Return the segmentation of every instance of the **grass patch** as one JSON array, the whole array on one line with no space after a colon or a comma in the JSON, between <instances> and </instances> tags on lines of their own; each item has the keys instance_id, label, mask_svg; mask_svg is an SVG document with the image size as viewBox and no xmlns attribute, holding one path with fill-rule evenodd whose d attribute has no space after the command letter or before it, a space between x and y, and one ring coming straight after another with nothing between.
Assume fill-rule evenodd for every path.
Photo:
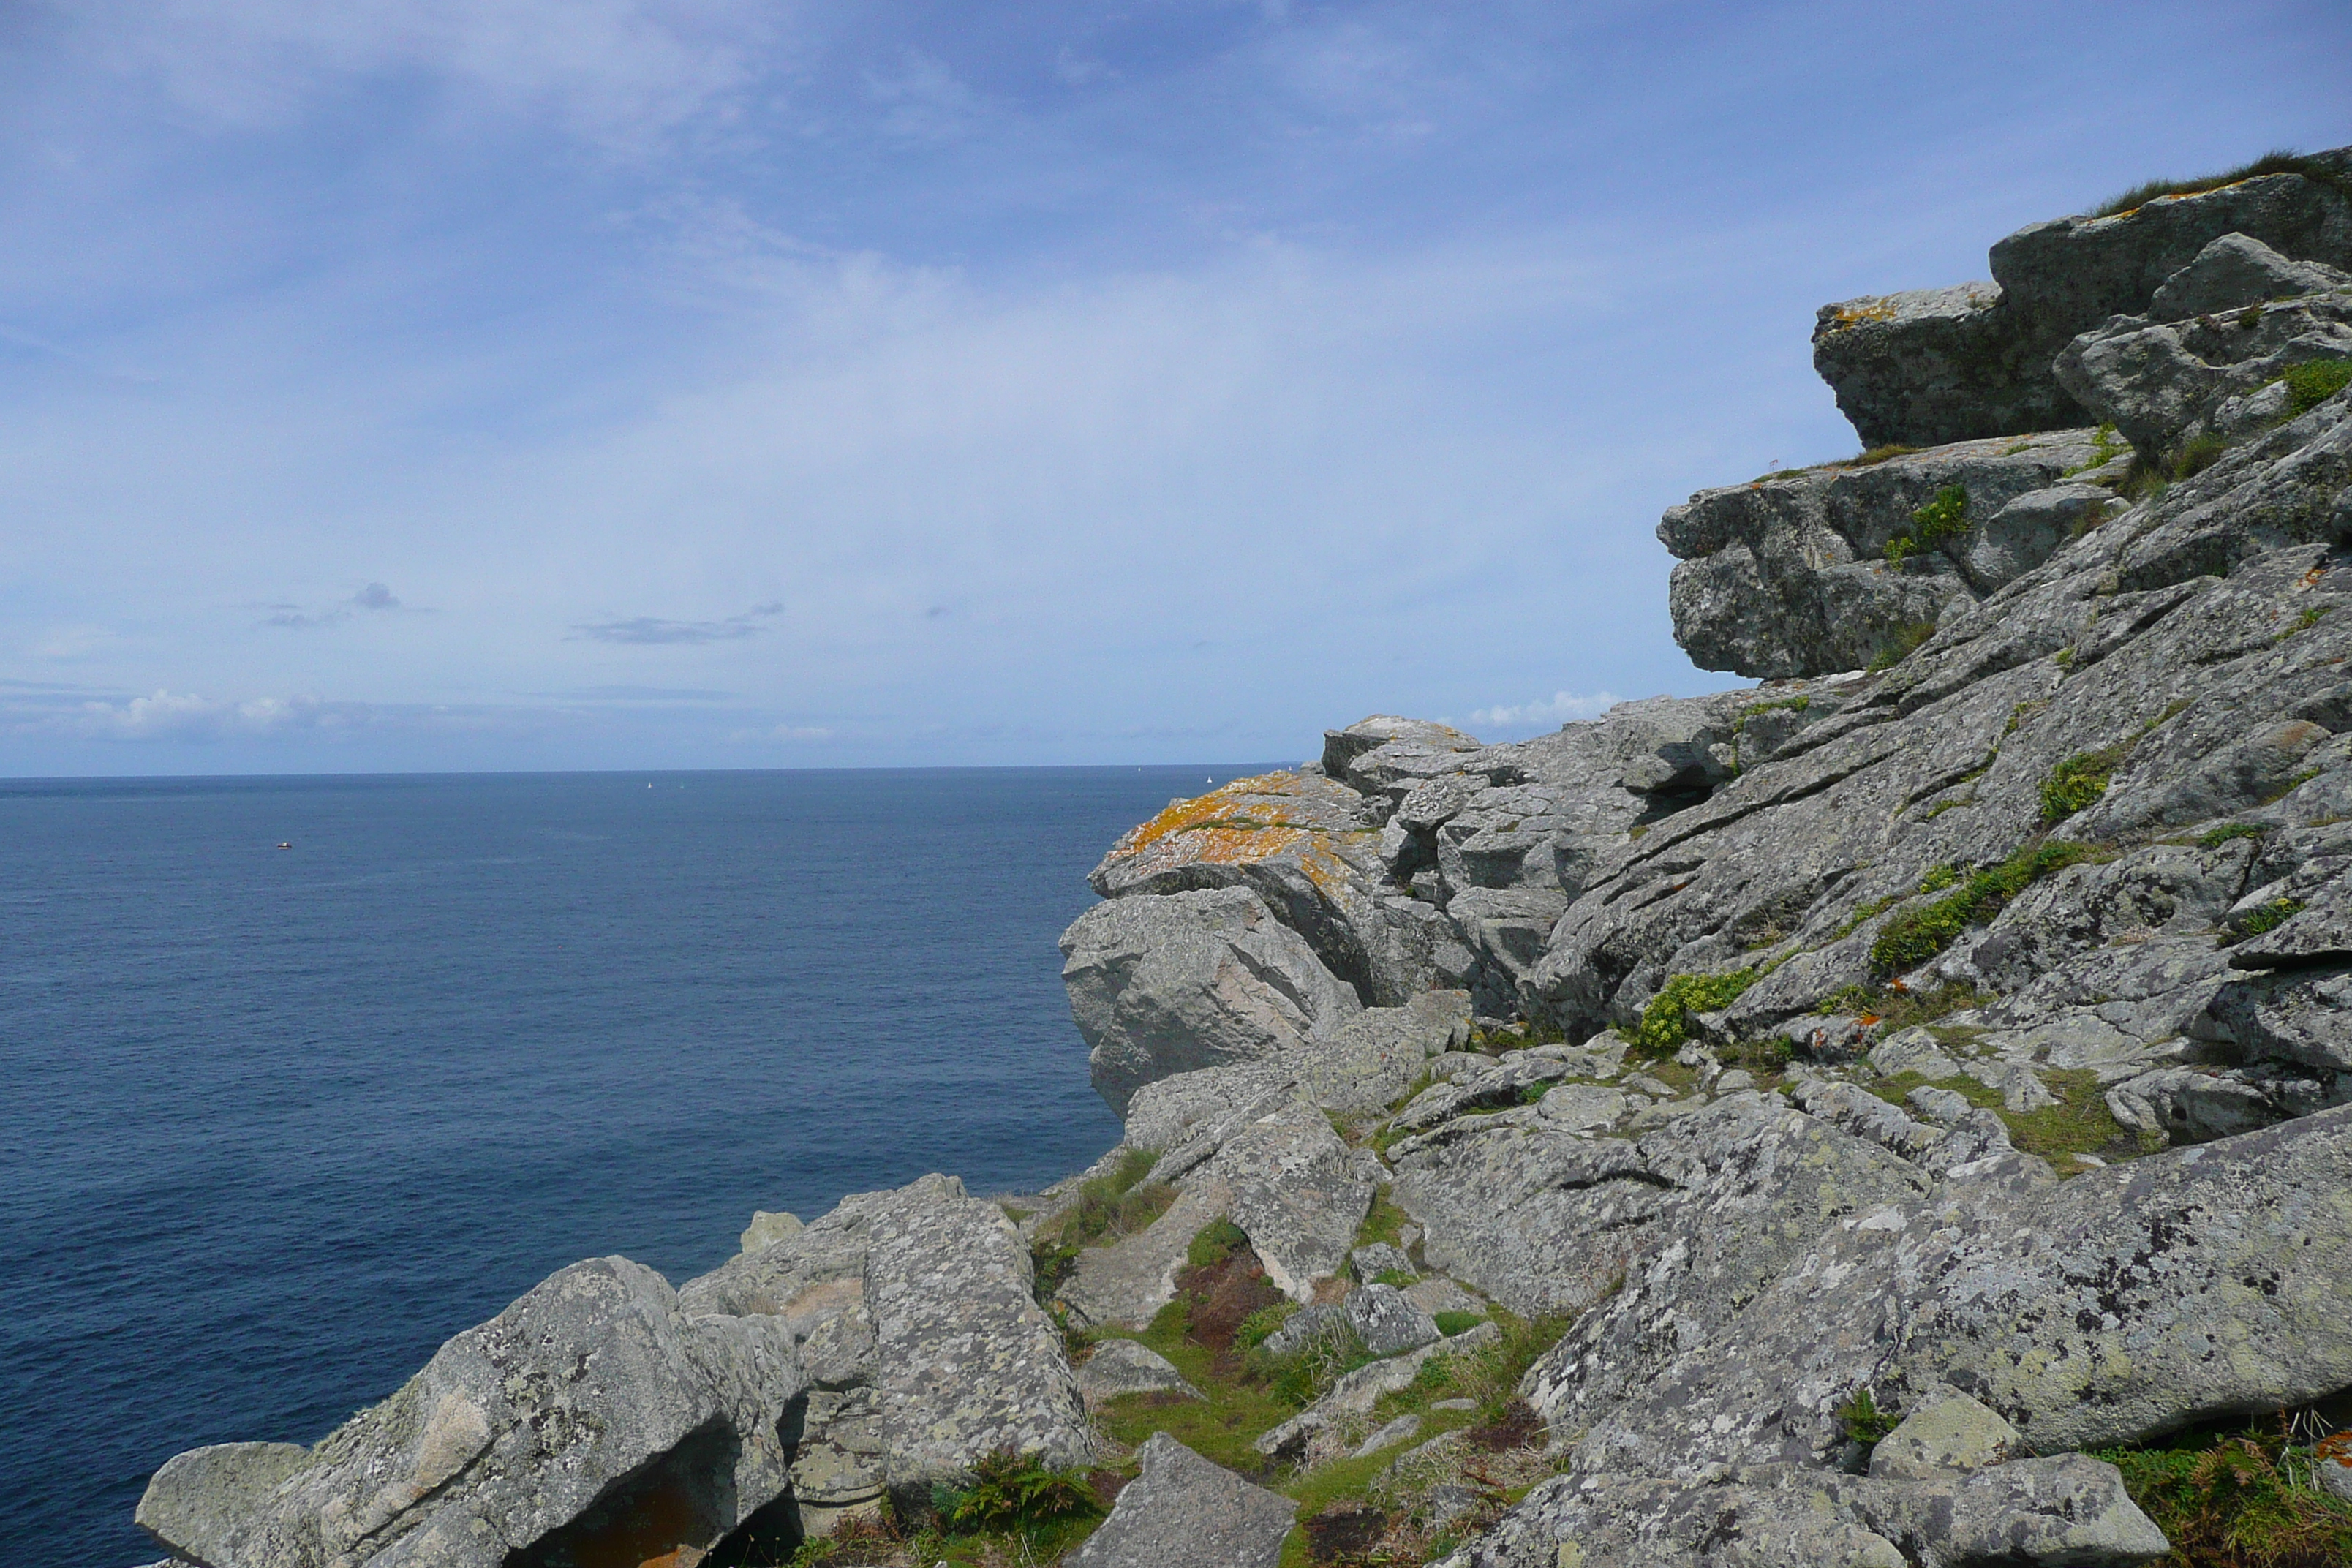
<instances>
[{"instance_id":1,"label":"grass patch","mask_svg":"<svg viewBox=\"0 0 2352 1568\"><path fill-rule=\"evenodd\" d=\"M2352 384L2352 360L2335 359L2315 361L2289 367L2279 379L2289 388L2289 417L2301 416Z\"/></svg>"},{"instance_id":2,"label":"grass patch","mask_svg":"<svg viewBox=\"0 0 2352 1568\"><path fill-rule=\"evenodd\" d=\"M2208 432L2192 438L2175 454L2170 466L2175 479L2186 479L2213 466L2229 449L2229 441L2218 434Z\"/></svg>"},{"instance_id":3,"label":"grass patch","mask_svg":"<svg viewBox=\"0 0 2352 1568\"><path fill-rule=\"evenodd\" d=\"M2237 823L2229 825L2208 832L2199 837L2195 842L2199 847L2211 850L2236 838L2262 838L2271 830L2266 827L2251 824Z\"/></svg>"},{"instance_id":4,"label":"grass patch","mask_svg":"<svg viewBox=\"0 0 2352 1568\"><path fill-rule=\"evenodd\" d=\"M1691 1037L1689 1016L1694 1012L1712 1012L1727 1005L1759 978L1759 971L1749 968L1719 974L1676 974L1671 977L1646 1005L1632 1043L1635 1055L1650 1058L1670 1056Z\"/></svg>"},{"instance_id":5,"label":"grass patch","mask_svg":"<svg viewBox=\"0 0 2352 1568\"><path fill-rule=\"evenodd\" d=\"M1443 1335L1452 1338L1488 1320L1484 1314L1475 1311L1439 1311L1433 1315L1433 1320Z\"/></svg>"},{"instance_id":6,"label":"grass patch","mask_svg":"<svg viewBox=\"0 0 2352 1568\"><path fill-rule=\"evenodd\" d=\"M1358 1247L1378 1244L1399 1245L1402 1230L1411 1221L1410 1215L1392 1202L1387 1193L1376 1190L1352 1246Z\"/></svg>"},{"instance_id":7,"label":"grass patch","mask_svg":"<svg viewBox=\"0 0 2352 1568\"><path fill-rule=\"evenodd\" d=\"M2170 1568L2335 1568L2352 1560L2352 1507L2311 1484L2314 1464L2336 1462L2336 1456L2295 1444L2283 1419L2274 1432L2250 1426L2240 1434L2186 1436L2164 1447L2111 1448L2092 1454L2117 1467L2129 1495L2170 1540L2174 1550L2161 1561Z\"/></svg>"},{"instance_id":8,"label":"grass patch","mask_svg":"<svg viewBox=\"0 0 2352 1568\"><path fill-rule=\"evenodd\" d=\"M1915 446L1897 443L1888 443L1868 448L1855 457L1847 460L1841 466L1851 468L1875 466L1895 458L1913 454L1922 449Z\"/></svg>"},{"instance_id":9,"label":"grass patch","mask_svg":"<svg viewBox=\"0 0 2352 1568\"><path fill-rule=\"evenodd\" d=\"M1234 1254L1249 1247L1247 1234L1228 1218L1219 1218L1199 1233L1188 1246L1187 1266L1193 1269L1213 1268L1225 1261Z\"/></svg>"},{"instance_id":10,"label":"grass patch","mask_svg":"<svg viewBox=\"0 0 2352 1568\"><path fill-rule=\"evenodd\" d=\"M1034 1292L1041 1304L1048 1300L1074 1271L1077 1257L1084 1248L1132 1235L1147 1227L1171 1205L1177 1194L1173 1185L1146 1180L1160 1157L1153 1151L1129 1150L1109 1173L1083 1182L1072 1204L1038 1227L1031 1245Z\"/></svg>"},{"instance_id":11,"label":"grass patch","mask_svg":"<svg viewBox=\"0 0 2352 1568\"><path fill-rule=\"evenodd\" d=\"M2087 216L2095 219L2124 216L2159 198L2200 194L2265 175L2292 174L2344 190L2346 183L2326 166L2290 149L2275 149L2251 162L2217 174L2183 180L2151 180L2134 186L2101 204Z\"/></svg>"},{"instance_id":12,"label":"grass patch","mask_svg":"<svg viewBox=\"0 0 2352 1568\"><path fill-rule=\"evenodd\" d=\"M2303 900L2283 898L2259 905L2231 923L2236 940L2259 935L2275 929L2304 910L2306 906Z\"/></svg>"},{"instance_id":13,"label":"grass patch","mask_svg":"<svg viewBox=\"0 0 2352 1568\"><path fill-rule=\"evenodd\" d=\"M1889 1034L1935 1021L1954 1013L1987 1005L1998 998L1962 983L1916 992L1896 981L1883 986L1848 985L1824 998L1813 1010L1817 1016L1843 1015L1885 1026Z\"/></svg>"},{"instance_id":14,"label":"grass patch","mask_svg":"<svg viewBox=\"0 0 2352 1568\"><path fill-rule=\"evenodd\" d=\"M1936 622L1921 621L1895 629L1882 644L1866 667L1866 673L1874 674L1881 673L1906 659L1934 636Z\"/></svg>"},{"instance_id":15,"label":"grass patch","mask_svg":"<svg viewBox=\"0 0 2352 1568\"><path fill-rule=\"evenodd\" d=\"M2029 885L2066 867L2095 857L2096 852L2084 845L2046 840L2027 843L1998 865L1973 870L1958 886L1927 904L1898 913L1882 931L1870 950L1872 972L1882 978L1905 973L1939 953L1968 928L1990 921Z\"/></svg>"},{"instance_id":16,"label":"grass patch","mask_svg":"<svg viewBox=\"0 0 2352 1568\"><path fill-rule=\"evenodd\" d=\"M2073 754L2057 764L2040 787L2040 803L2043 821L2056 823L2090 806L2104 795L2113 773L2129 752L2127 744Z\"/></svg>"}]
</instances>

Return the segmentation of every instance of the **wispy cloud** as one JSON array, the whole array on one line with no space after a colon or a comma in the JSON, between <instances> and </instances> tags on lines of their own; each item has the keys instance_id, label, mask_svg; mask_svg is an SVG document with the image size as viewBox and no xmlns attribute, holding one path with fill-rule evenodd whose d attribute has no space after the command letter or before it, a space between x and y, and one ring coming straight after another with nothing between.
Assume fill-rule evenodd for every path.
<instances>
[{"instance_id":1,"label":"wispy cloud","mask_svg":"<svg viewBox=\"0 0 2352 1568\"><path fill-rule=\"evenodd\" d=\"M571 700L638 702L693 702L728 700L740 697L738 692L707 689L677 689L623 684L609 684L567 689L533 692L530 696Z\"/></svg>"},{"instance_id":2,"label":"wispy cloud","mask_svg":"<svg viewBox=\"0 0 2352 1568\"><path fill-rule=\"evenodd\" d=\"M574 625L570 640L590 640L628 645L702 644L737 640L756 635L763 629L761 621L782 614L783 605L776 601L724 619L690 621L643 616Z\"/></svg>"},{"instance_id":3,"label":"wispy cloud","mask_svg":"<svg viewBox=\"0 0 2352 1568\"><path fill-rule=\"evenodd\" d=\"M363 613L401 610L404 606L383 583L370 582L346 600L331 608L312 614L291 603L275 603L258 606L270 612L261 625L291 629L307 629L341 624Z\"/></svg>"},{"instance_id":4,"label":"wispy cloud","mask_svg":"<svg viewBox=\"0 0 2352 1568\"><path fill-rule=\"evenodd\" d=\"M376 713L368 704L328 701L314 694L226 700L161 689L151 695L119 700L87 700L66 711L35 715L15 725L17 729L84 740L205 742L283 735L292 732L353 729L372 722Z\"/></svg>"},{"instance_id":5,"label":"wispy cloud","mask_svg":"<svg viewBox=\"0 0 2352 1568\"><path fill-rule=\"evenodd\" d=\"M1606 691L1585 695L1559 690L1549 699L1515 705L1498 705L1474 710L1469 717L1473 724L1507 727L1555 724L1597 717L1622 699Z\"/></svg>"},{"instance_id":6,"label":"wispy cloud","mask_svg":"<svg viewBox=\"0 0 2352 1568\"><path fill-rule=\"evenodd\" d=\"M728 741L736 743L777 741L799 742L813 742L829 741L835 738L835 731L829 727L780 725L760 729L742 729L729 732Z\"/></svg>"}]
</instances>

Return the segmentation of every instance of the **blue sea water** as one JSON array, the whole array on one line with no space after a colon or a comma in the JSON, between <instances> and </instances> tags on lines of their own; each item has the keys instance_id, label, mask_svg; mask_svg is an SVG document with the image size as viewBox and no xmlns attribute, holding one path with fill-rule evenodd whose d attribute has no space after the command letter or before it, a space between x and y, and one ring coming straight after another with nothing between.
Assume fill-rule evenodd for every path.
<instances>
[{"instance_id":1,"label":"blue sea water","mask_svg":"<svg viewBox=\"0 0 2352 1568\"><path fill-rule=\"evenodd\" d=\"M395 1387L443 1342L573 1259L620 1252L680 1280L724 1260L754 1207L818 1215L845 1194L950 1170L978 1191L1027 1189L1089 1163L1118 1135L1096 1095L1058 979L1057 932L1093 900L1083 877L1114 837L1168 801L1253 769L1202 767L0 782L0 1563L123 1568L160 1555L130 1519L148 1474L183 1447L239 1438L309 1442Z\"/></svg>"}]
</instances>

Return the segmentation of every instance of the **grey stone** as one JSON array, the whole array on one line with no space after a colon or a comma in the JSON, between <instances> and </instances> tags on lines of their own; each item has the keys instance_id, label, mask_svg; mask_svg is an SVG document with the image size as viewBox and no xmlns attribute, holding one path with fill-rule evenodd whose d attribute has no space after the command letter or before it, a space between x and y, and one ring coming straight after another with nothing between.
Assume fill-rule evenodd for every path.
<instances>
[{"instance_id":1,"label":"grey stone","mask_svg":"<svg viewBox=\"0 0 2352 1568\"><path fill-rule=\"evenodd\" d=\"M1360 1009L1356 994L1332 975L1300 935L1276 920L1263 900L1247 889L1233 887L1158 896L1129 896L1097 905L1063 934L1064 976L1076 1021L1089 1047L1093 1082L1115 1111L1123 1114L1137 1088L1173 1074L1276 1055L1330 1030Z\"/></svg>"},{"instance_id":2,"label":"grey stone","mask_svg":"<svg viewBox=\"0 0 2352 1568\"><path fill-rule=\"evenodd\" d=\"M1254 1485L1204 1459L1167 1435L1159 1432L1139 1449L1139 1475L1121 1489L1111 1514L1093 1535L1064 1560L1066 1568L1275 1568L1296 1514L1297 1503Z\"/></svg>"},{"instance_id":3,"label":"grey stone","mask_svg":"<svg viewBox=\"0 0 2352 1568\"><path fill-rule=\"evenodd\" d=\"M1185 1267L1191 1241L1210 1224L1232 1213L1232 1194L1223 1183L1211 1179L1187 1182L1170 1208L1146 1228L1108 1246L1083 1250L1057 1296L1080 1328L1114 1326L1140 1331L1174 1298L1176 1275Z\"/></svg>"},{"instance_id":4,"label":"grey stone","mask_svg":"<svg viewBox=\"0 0 2352 1568\"><path fill-rule=\"evenodd\" d=\"M1375 1243L1354 1248L1349 1255L1349 1269L1357 1280L1367 1284L1375 1282L1381 1274L1392 1272L1411 1276L1418 1273L1405 1251L1390 1243Z\"/></svg>"},{"instance_id":5,"label":"grey stone","mask_svg":"<svg viewBox=\"0 0 2352 1568\"><path fill-rule=\"evenodd\" d=\"M1993 281L1848 301L1822 309L1814 333L1814 363L1867 447L1897 442L1922 447L2082 424L2081 409L2050 365L2069 340L2114 316L2146 313L2160 289L2226 235L2251 237L2284 256L2352 267L2352 208L2340 185L2352 157L2340 150L2315 155L2315 164L2334 171L2335 182L2284 174L2245 180L2208 192L2153 201L2128 213L2104 218L2072 217L2030 226L1993 246L1990 255ZM2221 275L2219 261L2191 278Z\"/></svg>"},{"instance_id":6,"label":"grey stone","mask_svg":"<svg viewBox=\"0 0 2352 1568\"><path fill-rule=\"evenodd\" d=\"M2336 1451L2336 1457L2321 1459L2314 1465L2314 1479L2321 1488L2347 1503L2352 1503L2352 1453L2347 1453L2340 1444ZM2341 1440L2344 1435L2339 1432L2336 1436Z\"/></svg>"},{"instance_id":7,"label":"grey stone","mask_svg":"<svg viewBox=\"0 0 2352 1568\"><path fill-rule=\"evenodd\" d=\"M1296 1355L1320 1337L1338 1334L1347 1322L1349 1315L1339 1303L1317 1303L1306 1306L1285 1320L1277 1329L1264 1341L1264 1350L1275 1356Z\"/></svg>"},{"instance_id":8,"label":"grey stone","mask_svg":"<svg viewBox=\"0 0 2352 1568\"><path fill-rule=\"evenodd\" d=\"M1256 1121L1227 1141L1216 1156L1181 1184L1219 1183L1231 1194L1230 1217L1245 1232L1272 1284L1297 1301L1311 1300L1317 1280L1338 1277L1369 1206L1374 1187L1318 1110L1293 1104Z\"/></svg>"},{"instance_id":9,"label":"grey stone","mask_svg":"<svg viewBox=\"0 0 2352 1568\"><path fill-rule=\"evenodd\" d=\"M1872 1447L1868 1473L1876 1479L1932 1479L1944 1471L1982 1469L2025 1455L2024 1438L2006 1421L1971 1397L1955 1393L1928 1404L1903 1418L1894 1430Z\"/></svg>"},{"instance_id":10,"label":"grey stone","mask_svg":"<svg viewBox=\"0 0 2352 1568\"><path fill-rule=\"evenodd\" d=\"M1343 1375L1326 1394L1296 1416L1254 1439L1253 1447L1268 1458L1315 1464L1340 1456L1350 1446L1336 1439L1350 1429L1361 1431L1360 1424L1382 1397L1412 1386L1423 1365L1433 1358L1449 1357L1478 1350L1499 1340L1501 1331L1490 1321L1410 1352L1374 1362Z\"/></svg>"},{"instance_id":11,"label":"grey stone","mask_svg":"<svg viewBox=\"0 0 2352 1568\"><path fill-rule=\"evenodd\" d=\"M1172 1363L1137 1341L1115 1339L1099 1342L1087 1360L1076 1370L1080 1393L1089 1405L1122 1395L1150 1393L1172 1393L1194 1399L1204 1397Z\"/></svg>"},{"instance_id":12,"label":"grey stone","mask_svg":"<svg viewBox=\"0 0 2352 1568\"><path fill-rule=\"evenodd\" d=\"M740 1235L738 1250L748 1253L798 1234L803 1223L795 1215L788 1212L755 1211L751 1224Z\"/></svg>"},{"instance_id":13,"label":"grey stone","mask_svg":"<svg viewBox=\"0 0 2352 1568\"><path fill-rule=\"evenodd\" d=\"M1961 1069L1942 1049L1935 1036L1923 1027L1912 1027L1889 1036L1874 1046L1867 1056L1871 1067L1884 1077L1913 1072L1935 1082L1958 1076Z\"/></svg>"},{"instance_id":14,"label":"grey stone","mask_svg":"<svg viewBox=\"0 0 2352 1568\"><path fill-rule=\"evenodd\" d=\"M1376 1356L1391 1356L1432 1342L1442 1337L1432 1317L1394 1287L1375 1283L1360 1286L1345 1297L1343 1307L1349 1325L1368 1351Z\"/></svg>"},{"instance_id":15,"label":"grey stone","mask_svg":"<svg viewBox=\"0 0 2352 1568\"><path fill-rule=\"evenodd\" d=\"M1621 1090L1594 1085L1570 1084L1550 1089L1538 1103L1541 1119L1570 1131L1585 1131L1611 1126L1623 1117L1629 1108L1626 1095Z\"/></svg>"},{"instance_id":16,"label":"grey stone","mask_svg":"<svg viewBox=\"0 0 2352 1568\"><path fill-rule=\"evenodd\" d=\"M2189 263L2167 279L2151 296L2146 314L2154 321L2172 321L2238 309L2255 303L2352 288L2352 274L2323 263L2292 260L2247 235L2232 232L2210 241Z\"/></svg>"},{"instance_id":17,"label":"grey stone","mask_svg":"<svg viewBox=\"0 0 2352 1568\"><path fill-rule=\"evenodd\" d=\"M1906 1100L1927 1121L1948 1128L1956 1124L1973 1109L1971 1102L1963 1095L1956 1091L1927 1086L1912 1089Z\"/></svg>"},{"instance_id":18,"label":"grey stone","mask_svg":"<svg viewBox=\"0 0 2352 1568\"><path fill-rule=\"evenodd\" d=\"M1403 1290L1407 1300L1433 1318L1441 1312L1485 1312L1487 1305L1453 1280L1442 1278L1420 1279Z\"/></svg>"},{"instance_id":19,"label":"grey stone","mask_svg":"<svg viewBox=\"0 0 2352 1568\"><path fill-rule=\"evenodd\" d=\"M656 1509L669 1528L663 1547L706 1548L786 1487L789 1457L777 1435L786 1406L804 1387L788 1330L777 1320L686 1316L658 1274L614 1257L562 1269L488 1322L454 1337L391 1399L359 1414L297 1461L281 1445L196 1450L166 1462L151 1481L135 1517L176 1553L224 1568L307 1568L334 1561L495 1565L553 1538L593 1538L600 1510L634 1503ZM205 1542L174 1539L173 1531L204 1531Z\"/></svg>"},{"instance_id":20,"label":"grey stone","mask_svg":"<svg viewBox=\"0 0 2352 1568\"><path fill-rule=\"evenodd\" d=\"M1394 1418L1369 1435L1351 1453L1353 1458L1366 1458L1411 1440L1419 1434L1422 1423L1419 1415L1406 1414Z\"/></svg>"}]
</instances>

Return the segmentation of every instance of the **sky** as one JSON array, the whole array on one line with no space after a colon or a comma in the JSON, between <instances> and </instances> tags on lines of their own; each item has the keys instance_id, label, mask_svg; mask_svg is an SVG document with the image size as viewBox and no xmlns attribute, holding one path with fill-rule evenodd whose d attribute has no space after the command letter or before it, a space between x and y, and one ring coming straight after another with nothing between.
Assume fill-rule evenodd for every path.
<instances>
[{"instance_id":1,"label":"sky","mask_svg":"<svg viewBox=\"0 0 2352 1568\"><path fill-rule=\"evenodd\" d=\"M1395 711L1517 740L1630 698L1741 684L1693 668L1672 640L1657 514L1697 489L1851 453L1858 443L1809 364L1812 311L1826 300L1982 278L1990 242L2139 182L2352 141L2352 9L2335 0L2270 4L1499 3L755 4L733 0L0 0L0 775L1159 763L1311 756L1324 728Z\"/></svg>"}]
</instances>

